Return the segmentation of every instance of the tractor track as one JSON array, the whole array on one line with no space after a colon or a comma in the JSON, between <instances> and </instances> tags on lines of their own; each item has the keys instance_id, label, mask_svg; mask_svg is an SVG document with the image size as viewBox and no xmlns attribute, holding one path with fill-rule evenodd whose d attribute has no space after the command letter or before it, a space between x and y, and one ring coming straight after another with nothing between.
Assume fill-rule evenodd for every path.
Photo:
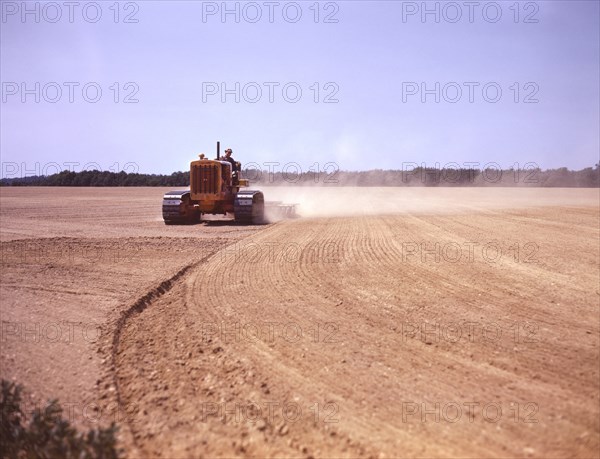
<instances>
[{"instance_id":1,"label":"tractor track","mask_svg":"<svg viewBox=\"0 0 600 459\"><path fill-rule=\"evenodd\" d=\"M105 356L103 362L109 361L103 376L101 386L108 390L104 391L105 407L110 407L116 403L119 411L114 419L119 422L120 427L126 426L126 430L121 429L120 433L123 442L130 446L129 456L139 456L139 447L135 434L135 420L139 413L135 404L126 404L122 396L118 376L119 361L118 356L120 352L121 336L125 327L140 314L166 294L193 269L206 262L219 251L214 251L200 259L187 264L180 268L175 274L159 283L156 287L152 288L125 309L121 311L117 319L102 326L102 334L99 352Z\"/></svg>"},{"instance_id":2,"label":"tractor track","mask_svg":"<svg viewBox=\"0 0 600 459\"><path fill-rule=\"evenodd\" d=\"M112 337L112 342L110 346L110 378L111 384L108 389L114 389L115 398L118 407L123 407L124 405L117 376L117 356L119 352L119 346L122 331L128 321L136 315L141 313L160 297L170 291L174 284L185 275L188 271L212 256L210 255L203 258L202 260L185 265L171 277L163 281L156 287L149 291L121 313L119 317L114 323L108 324L104 327L104 334ZM136 451L138 447L135 437L129 432L123 434L132 442ZM123 419L128 429L132 428L128 421L130 412Z\"/></svg>"}]
</instances>

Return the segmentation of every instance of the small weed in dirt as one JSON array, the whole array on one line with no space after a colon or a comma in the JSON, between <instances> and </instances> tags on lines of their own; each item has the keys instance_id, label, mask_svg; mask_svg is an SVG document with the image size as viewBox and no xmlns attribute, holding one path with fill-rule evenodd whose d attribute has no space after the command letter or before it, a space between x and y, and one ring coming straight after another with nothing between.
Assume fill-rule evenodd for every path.
<instances>
[{"instance_id":1,"label":"small weed in dirt","mask_svg":"<svg viewBox=\"0 0 600 459\"><path fill-rule=\"evenodd\" d=\"M62 411L57 400L52 400L45 409L35 409L29 423L25 426L25 417L21 407L21 396L22 386L2 379L1 384L1 395L0 406L1 414L0 437L0 458L47 459L62 458L93 459L118 459L120 452L116 447L116 433L118 428L114 423L106 429L92 429L85 433L78 432L68 421L62 418Z\"/></svg>"}]
</instances>

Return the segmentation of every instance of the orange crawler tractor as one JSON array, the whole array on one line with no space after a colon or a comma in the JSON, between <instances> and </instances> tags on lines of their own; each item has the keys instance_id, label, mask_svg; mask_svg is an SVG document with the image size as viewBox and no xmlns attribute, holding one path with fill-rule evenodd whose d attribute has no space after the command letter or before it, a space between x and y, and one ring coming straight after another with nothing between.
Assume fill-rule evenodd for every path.
<instances>
[{"instance_id":1,"label":"orange crawler tractor","mask_svg":"<svg viewBox=\"0 0 600 459\"><path fill-rule=\"evenodd\" d=\"M181 191L170 191L164 195L162 207L163 217L165 224L183 224L200 222L202 214L233 214L236 222L256 224L265 222L266 216L273 217L294 217L296 212L296 204L283 204L279 202L265 202L263 192L256 190L239 190L249 186L249 181L241 177L241 164L237 163L239 173L232 171L232 163L220 159L220 142L217 142L217 156L215 160L204 159L204 155L200 155L200 159L190 162L190 189Z\"/></svg>"}]
</instances>

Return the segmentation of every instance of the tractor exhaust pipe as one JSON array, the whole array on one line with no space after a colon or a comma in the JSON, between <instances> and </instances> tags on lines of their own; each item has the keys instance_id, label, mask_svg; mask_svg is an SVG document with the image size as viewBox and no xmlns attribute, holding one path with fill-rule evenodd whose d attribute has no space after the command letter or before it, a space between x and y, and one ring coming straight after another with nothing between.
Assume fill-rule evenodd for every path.
<instances>
[{"instance_id":1,"label":"tractor exhaust pipe","mask_svg":"<svg viewBox=\"0 0 600 459\"><path fill-rule=\"evenodd\" d=\"M220 158L220 141L217 141L217 160L221 159Z\"/></svg>"}]
</instances>

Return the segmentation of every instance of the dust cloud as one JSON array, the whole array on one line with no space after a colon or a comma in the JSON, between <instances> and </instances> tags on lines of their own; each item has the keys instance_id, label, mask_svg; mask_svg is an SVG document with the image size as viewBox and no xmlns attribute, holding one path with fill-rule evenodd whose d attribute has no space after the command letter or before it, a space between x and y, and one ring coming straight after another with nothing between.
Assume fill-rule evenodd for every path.
<instances>
[{"instance_id":1,"label":"dust cloud","mask_svg":"<svg viewBox=\"0 0 600 459\"><path fill-rule=\"evenodd\" d=\"M279 201L298 204L297 211L300 216L309 217L379 215L405 213L460 213L466 211L493 209L521 208L556 205L579 206L600 206L600 195L596 189L551 188L441 188L373 187L293 187L261 187L267 201Z\"/></svg>"}]
</instances>

